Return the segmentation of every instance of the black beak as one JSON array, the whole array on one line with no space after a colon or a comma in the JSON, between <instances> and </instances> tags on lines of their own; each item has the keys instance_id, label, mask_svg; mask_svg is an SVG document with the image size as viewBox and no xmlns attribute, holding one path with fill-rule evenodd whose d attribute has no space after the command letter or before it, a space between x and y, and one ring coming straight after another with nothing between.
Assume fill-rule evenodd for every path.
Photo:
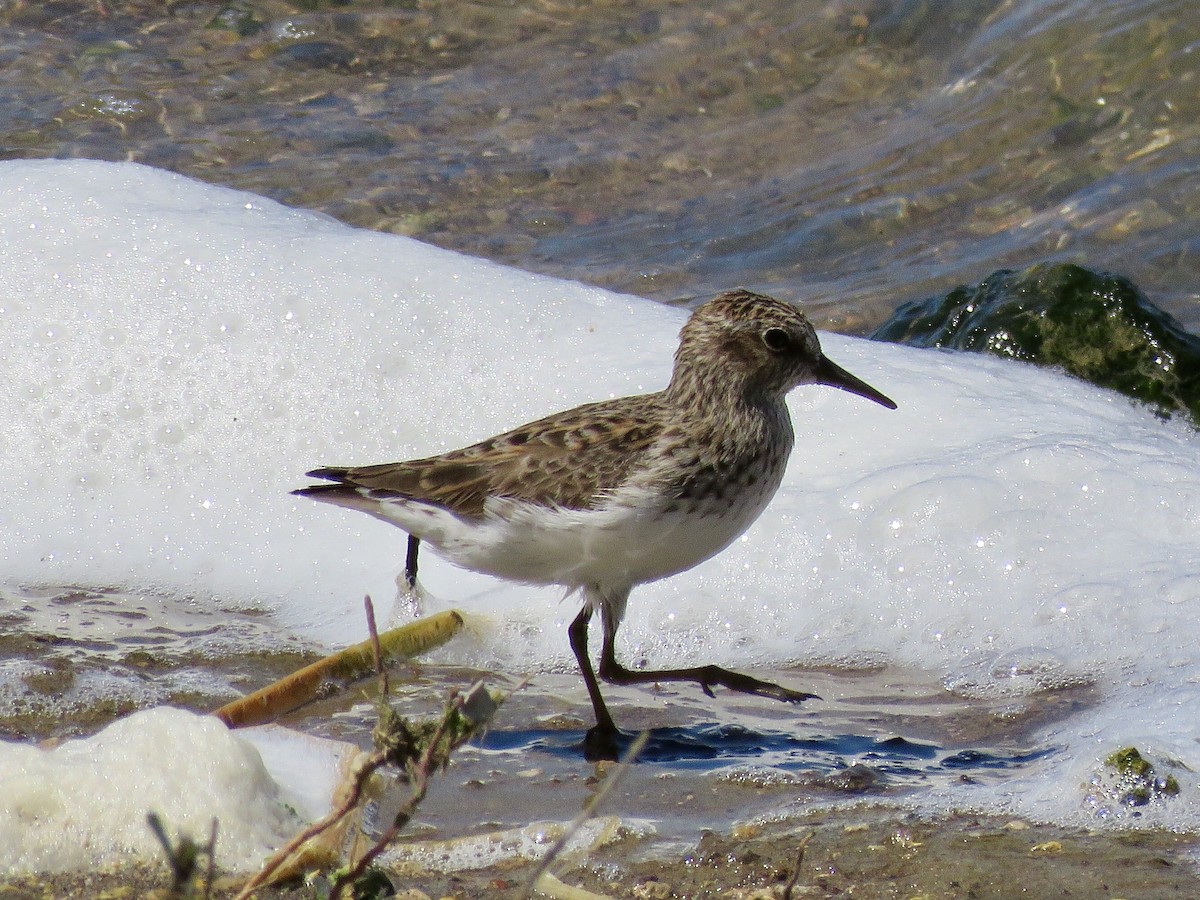
<instances>
[{"instance_id":1,"label":"black beak","mask_svg":"<svg viewBox=\"0 0 1200 900\"><path fill-rule=\"evenodd\" d=\"M816 382L822 384L838 388L871 400L890 409L897 409L896 403L886 396L866 383L831 361L826 357L822 356L816 368Z\"/></svg>"}]
</instances>

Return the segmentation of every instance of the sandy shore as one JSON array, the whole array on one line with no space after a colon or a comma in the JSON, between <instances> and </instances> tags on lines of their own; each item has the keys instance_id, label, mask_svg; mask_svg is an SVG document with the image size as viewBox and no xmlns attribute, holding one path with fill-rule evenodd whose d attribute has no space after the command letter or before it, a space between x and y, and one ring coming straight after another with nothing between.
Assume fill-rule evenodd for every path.
<instances>
[{"instance_id":1,"label":"sandy shore","mask_svg":"<svg viewBox=\"0 0 1200 900\"><path fill-rule=\"evenodd\" d=\"M797 897L914 898L1002 898L1027 897L1130 898L1143 899L1193 897L1200 888L1196 873L1197 837L1160 832L1102 834L993 819L953 817L926 822L888 809L865 809L815 815L769 825L745 826L728 833L705 832L676 855L640 859L636 847L614 845L594 861L560 867L561 881L612 897L665 898L781 898L796 869L797 846L802 837L812 831L791 896ZM0 895L11 897L102 898L169 896L166 864L156 867L137 866L102 872L0 879ZM534 864L512 860L487 868L450 874L429 872L408 864L391 878L400 896L441 898L520 897ZM295 885L259 891L262 898L316 897L314 887ZM225 875L214 882L212 897L233 897L241 880Z\"/></svg>"}]
</instances>

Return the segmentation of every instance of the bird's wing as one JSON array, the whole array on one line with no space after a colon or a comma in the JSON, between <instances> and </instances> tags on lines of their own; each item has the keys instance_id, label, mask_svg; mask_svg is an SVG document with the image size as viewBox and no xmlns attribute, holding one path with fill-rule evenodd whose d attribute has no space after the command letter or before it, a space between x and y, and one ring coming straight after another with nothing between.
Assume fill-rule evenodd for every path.
<instances>
[{"instance_id":1,"label":"bird's wing","mask_svg":"<svg viewBox=\"0 0 1200 900\"><path fill-rule=\"evenodd\" d=\"M466 518L480 518L488 498L505 498L575 509L588 509L623 482L639 455L650 447L661 432L657 395L588 404L541 419L471 446L434 457L403 462L360 467L314 469L309 475L338 483L305 488L295 492L330 502L360 507L365 495L375 499L398 496L436 504Z\"/></svg>"}]
</instances>

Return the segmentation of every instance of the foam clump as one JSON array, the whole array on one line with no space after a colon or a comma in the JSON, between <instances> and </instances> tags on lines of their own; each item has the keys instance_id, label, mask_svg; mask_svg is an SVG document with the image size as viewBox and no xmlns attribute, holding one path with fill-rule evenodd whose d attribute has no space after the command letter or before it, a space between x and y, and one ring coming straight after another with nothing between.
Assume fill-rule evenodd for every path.
<instances>
[{"instance_id":1,"label":"foam clump","mask_svg":"<svg viewBox=\"0 0 1200 900\"><path fill-rule=\"evenodd\" d=\"M162 819L171 835L186 834L199 843L207 842L214 817L219 823L217 858L223 870L249 871L302 824L294 809L295 800L271 778L257 750L213 718L161 706L122 718L90 738L69 740L50 751L29 745L0 744L0 871L64 871L134 859L146 861L161 857L162 850L147 824L147 813L154 812Z\"/></svg>"}]
</instances>

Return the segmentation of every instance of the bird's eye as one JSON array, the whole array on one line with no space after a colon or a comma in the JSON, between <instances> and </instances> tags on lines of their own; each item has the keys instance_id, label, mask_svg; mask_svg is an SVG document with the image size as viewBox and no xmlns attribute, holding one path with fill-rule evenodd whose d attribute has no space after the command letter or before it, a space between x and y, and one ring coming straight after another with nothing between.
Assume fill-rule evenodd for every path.
<instances>
[{"instance_id":1,"label":"bird's eye","mask_svg":"<svg viewBox=\"0 0 1200 900\"><path fill-rule=\"evenodd\" d=\"M769 350L776 353L781 352L787 349L791 346L791 338L787 331L781 328L773 327L763 331L762 339Z\"/></svg>"}]
</instances>

